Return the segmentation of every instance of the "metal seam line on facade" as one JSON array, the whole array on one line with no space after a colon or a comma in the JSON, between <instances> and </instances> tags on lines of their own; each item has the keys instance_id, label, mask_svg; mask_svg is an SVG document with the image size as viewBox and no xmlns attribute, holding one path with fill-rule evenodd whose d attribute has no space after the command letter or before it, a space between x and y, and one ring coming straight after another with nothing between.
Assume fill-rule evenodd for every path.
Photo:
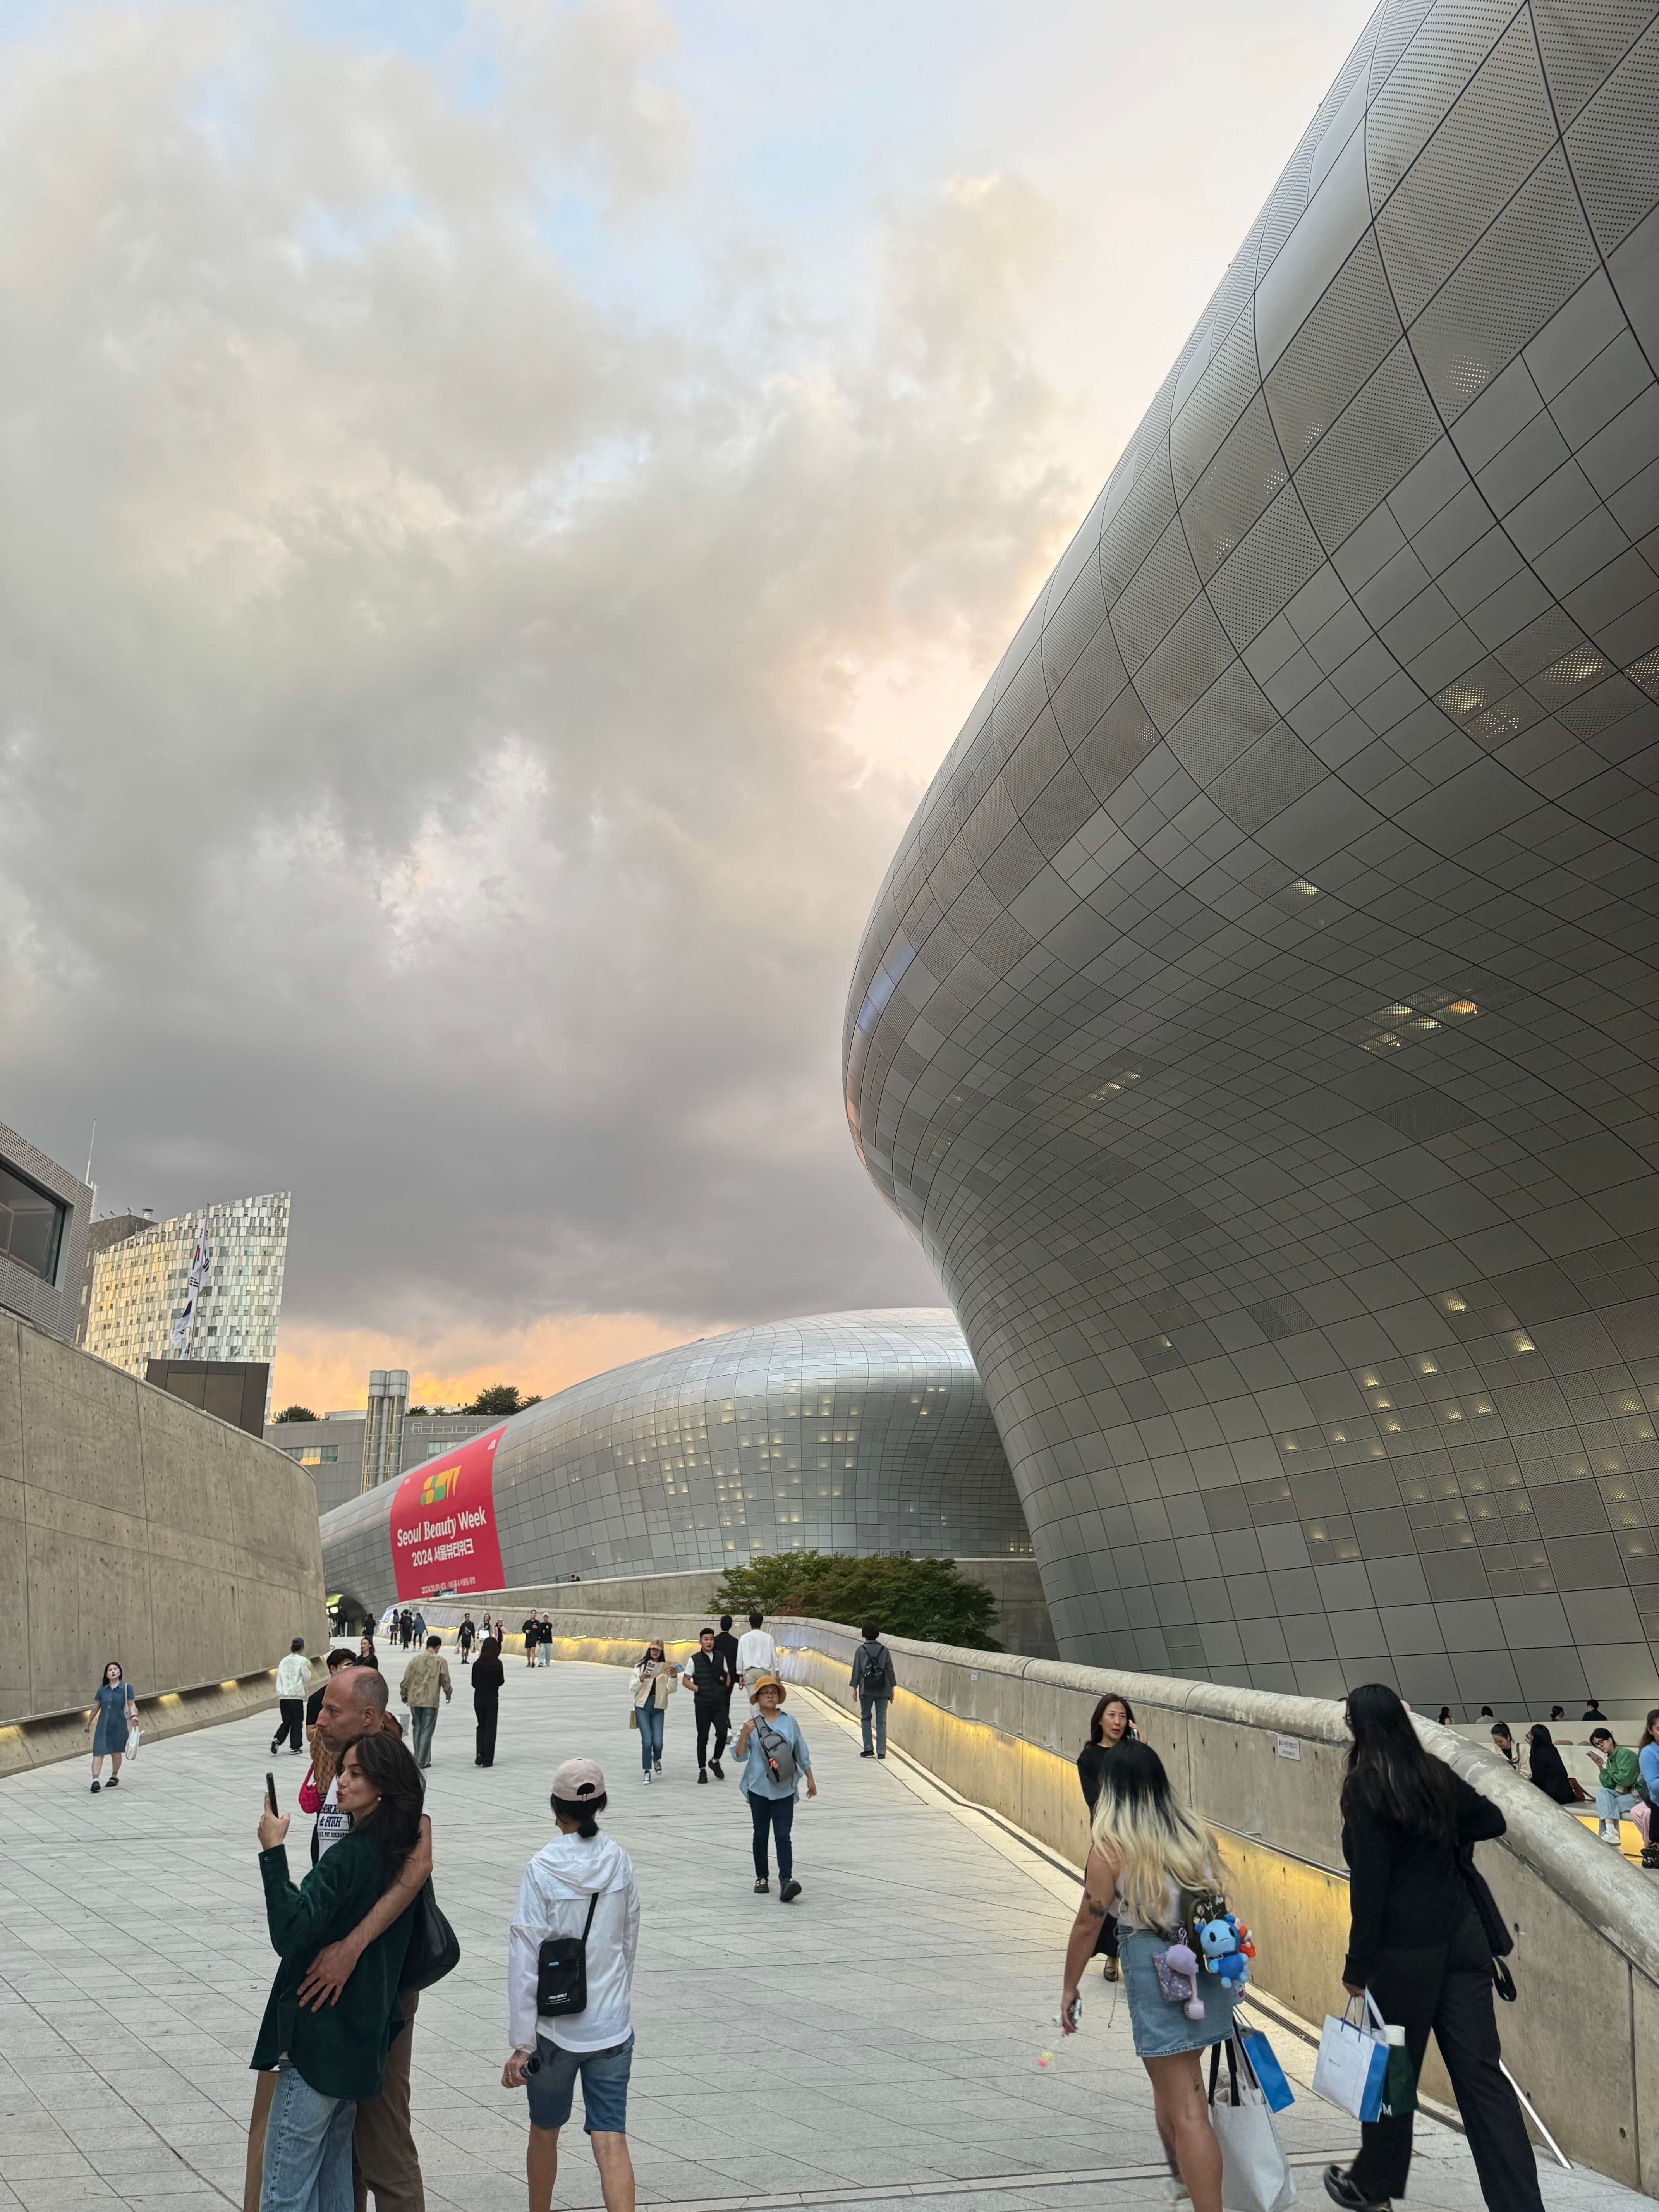
<instances>
[{"instance_id":1,"label":"metal seam line on facade","mask_svg":"<svg viewBox=\"0 0 1659 2212\"><path fill-rule=\"evenodd\" d=\"M844 1042L847 1111L866 1170L921 1241L962 1322L1009 1453L1063 1655L1304 1694L1338 1695L1358 1667L1426 1705L1654 1698L1659 1624L1659 1134L1654 948L1659 917L1659 30L1653 9L1386 3L1375 13L1109 481L1015 637L920 807L878 896L853 977Z\"/></svg>"}]
</instances>

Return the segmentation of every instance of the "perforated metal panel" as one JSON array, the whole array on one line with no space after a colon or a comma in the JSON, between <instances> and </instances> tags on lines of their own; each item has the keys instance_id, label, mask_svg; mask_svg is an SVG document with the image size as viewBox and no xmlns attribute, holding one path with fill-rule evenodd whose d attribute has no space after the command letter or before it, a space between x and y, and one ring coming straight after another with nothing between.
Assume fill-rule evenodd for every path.
<instances>
[{"instance_id":1,"label":"perforated metal panel","mask_svg":"<svg viewBox=\"0 0 1659 2212\"><path fill-rule=\"evenodd\" d=\"M1021 1491L1061 1646L1069 1656L1321 1694L1382 1674L1421 1703L1656 1698L1659 1621L1659 125L1652 8L1554 0L1385 0L918 812L880 894L857 963L844 1041L848 1118L866 1167L922 1241L964 1326Z\"/></svg>"}]
</instances>

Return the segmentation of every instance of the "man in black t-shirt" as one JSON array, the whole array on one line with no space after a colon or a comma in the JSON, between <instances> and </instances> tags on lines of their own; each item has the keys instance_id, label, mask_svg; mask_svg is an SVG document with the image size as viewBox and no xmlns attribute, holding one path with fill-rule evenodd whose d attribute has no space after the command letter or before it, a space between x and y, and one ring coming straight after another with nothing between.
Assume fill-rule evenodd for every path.
<instances>
[{"instance_id":1,"label":"man in black t-shirt","mask_svg":"<svg viewBox=\"0 0 1659 2212\"><path fill-rule=\"evenodd\" d=\"M720 1760L730 1735L730 1701L734 1679L729 1662L720 1653L714 1631L706 1627L700 1632L699 1648L684 1671L694 1692L699 1784L706 1784L710 1765L717 1779L725 1779ZM712 1761L707 1756L710 1729L715 1733L715 1746Z\"/></svg>"}]
</instances>

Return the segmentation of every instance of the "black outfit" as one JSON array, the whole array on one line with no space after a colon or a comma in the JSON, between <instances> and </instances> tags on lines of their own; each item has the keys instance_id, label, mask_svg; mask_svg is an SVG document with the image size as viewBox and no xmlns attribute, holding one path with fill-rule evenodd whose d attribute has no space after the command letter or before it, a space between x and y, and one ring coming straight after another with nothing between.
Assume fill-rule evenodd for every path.
<instances>
[{"instance_id":1,"label":"black outfit","mask_svg":"<svg viewBox=\"0 0 1659 2212\"><path fill-rule=\"evenodd\" d=\"M1552 1740L1534 1741L1531 1747L1529 1770L1531 1780L1555 1802L1564 1806L1575 1802L1574 1792L1559 1752Z\"/></svg>"},{"instance_id":2,"label":"black outfit","mask_svg":"<svg viewBox=\"0 0 1659 2212\"><path fill-rule=\"evenodd\" d=\"M730 1680L735 1686L739 1678L740 1671L738 1662L738 1640L731 1632L722 1631L716 1633L714 1644L714 1654L724 1661Z\"/></svg>"},{"instance_id":3,"label":"black outfit","mask_svg":"<svg viewBox=\"0 0 1659 2212\"><path fill-rule=\"evenodd\" d=\"M497 1735L499 1697L504 1680L504 1669L499 1658L492 1660L481 1657L473 1664L471 1676L476 1720L476 1762L485 1768L493 1765Z\"/></svg>"},{"instance_id":4,"label":"black outfit","mask_svg":"<svg viewBox=\"0 0 1659 2212\"><path fill-rule=\"evenodd\" d=\"M270 1749L274 1755L287 1741L292 1752L299 1752L303 1747L302 1729L305 1716L305 1699L284 1698L278 1700L279 1727Z\"/></svg>"},{"instance_id":5,"label":"black outfit","mask_svg":"<svg viewBox=\"0 0 1659 2212\"><path fill-rule=\"evenodd\" d=\"M1500 2069L1500 2045L1494 2014L1492 1950L1459 1868L1459 1849L1504 1834L1506 1823L1498 1808L1453 1775L1455 1839L1431 1838L1407 1831L1381 1810L1372 1777L1358 1778L1345 1809L1342 1849L1351 1871L1351 1935L1343 1981L1369 1988L1386 2021L1403 2026L1413 2068L1419 2069L1432 2028L1462 2115L1486 2203L1494 2212L1544 2212L1534 2157L1514 2091ZM1362 2148L1347 2177L1357 2193L1371 2201L1405 2195L1413 2148L1411 2115L1362 2124Z\"/></svg>"},{"instance_id":6,"label":"black outfit","mask_svg":"<svg viewBox=\"0 0 1659 2212\"><path fill-rule=\"evenodd\" d=\"M305 1724L308 1729L316 1725L321 1705L326 1689L326 1683L322 1686L314 1690L306 1702L305 1710Z\"/></svg>"},{"instance_id":7,"label":"black outfit","mask_svg":"<svg viewBox=\"0 0 1659 2212\"><path fill-rule=\"evenodd\" d=\"M717 1638L715 1650L706 1652L700 1649L694 1653L684 1670L693 1691L699 1773L707 1768L708 1737L712 1728L716 1738L713 1758L718 1765L730 1738L730 1700L734 1680L731 1666L719 1650Z\"/></svg>"},{"instance_id":8,"label":"black outfit","mask_svg":"<svg viewBox=\"0 0 1659 2212\"><path fill-rule=\"evenodd\" d=\"M1100 1795L1105 1765L1117 1747L1091 1742L1083 1747L1076 1762L1085 1802L1091 1818ZM1109 1913L1103 1917L1093 1954L1116 1960L1119 1954L1119 1929L1116 1916Z\"/></svg>"}]
</instances>

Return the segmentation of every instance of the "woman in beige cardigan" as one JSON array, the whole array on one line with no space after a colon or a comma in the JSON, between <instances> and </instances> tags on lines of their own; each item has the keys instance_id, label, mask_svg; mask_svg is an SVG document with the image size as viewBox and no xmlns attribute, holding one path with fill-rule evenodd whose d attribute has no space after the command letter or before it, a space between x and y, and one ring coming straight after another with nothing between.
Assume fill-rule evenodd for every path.
<instances>
[{"instance_id":1,"label":"woman in beige cardigan","mask_svg":"<svg viewBox=\"0 0 1659 2212\"><path fill-rule=\"evenodd\" d=\"M665 1703L678 1686L680 1672L678 1665L666 1662L662 1638L653 1638L633 1671L631 1680L635 1722L639 1730L644 1783L648 1785L654 1773L660 1779Z\"/></svg>"}]
</instances>

